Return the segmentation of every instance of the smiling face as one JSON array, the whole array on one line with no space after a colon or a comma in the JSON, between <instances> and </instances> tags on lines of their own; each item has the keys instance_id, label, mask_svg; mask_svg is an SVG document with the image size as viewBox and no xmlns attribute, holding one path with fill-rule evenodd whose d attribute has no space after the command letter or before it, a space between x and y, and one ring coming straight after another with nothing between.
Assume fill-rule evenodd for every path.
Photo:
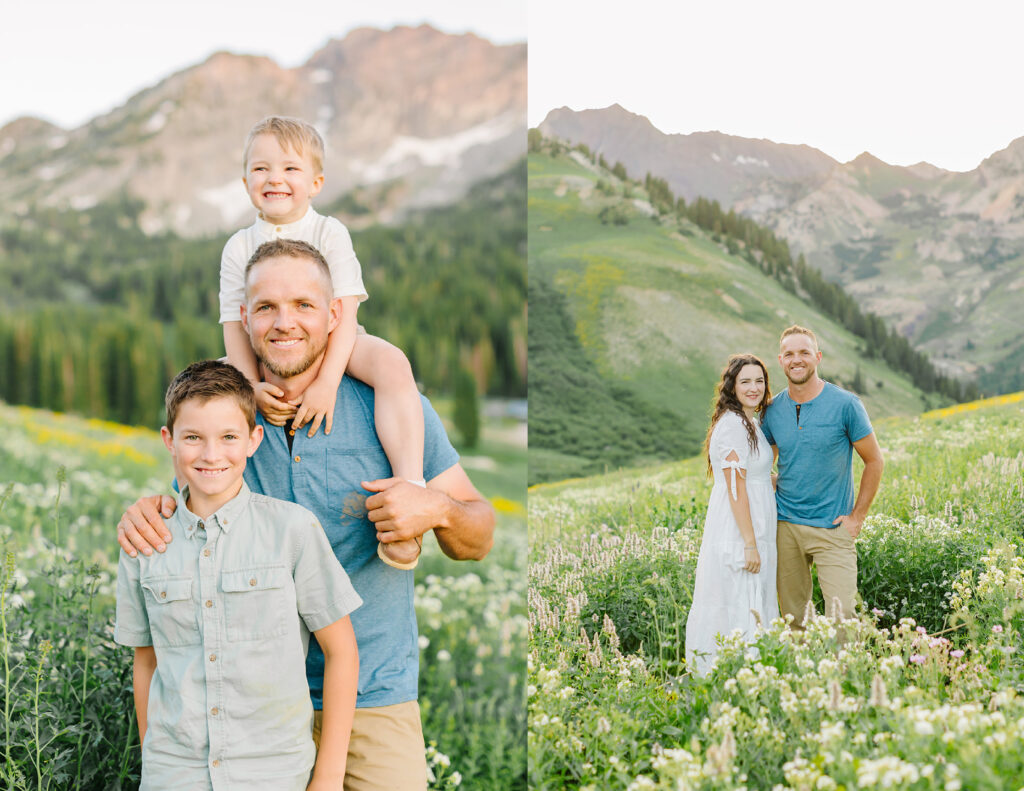
<instances>
[{"instance_id":1,"label":"smiling face","mask_svg":"<svg viewBox=\"0 0 1024 791\"><path fill-rule=\"evenodd\" d=\"M257 426L250 431L246 416L235 397L220 396L205 400L190 398L179 405L172 430L162 427L161 435L172 456L179 483L187 484L189 491L188 506L193 513L204 518L214 513L240 491L246 462L259 445L263 435L263 427Z\"/></svg>"},{"instance_id":2,"label":"smiling face","mask_svg":"<svg viewBox=\"0 0 1024 791\"><path fill-rule=\"evenodd\" d=\"M242 322L250 337L251 344L257 358L272 375L281 379L290 379L308 372L320 361L325 351L329 332L337 325L339 317L337 300L332 299L328 276L309 258L280 255L258 262L247 275L246 300L242 313Z\"/></svg>"},{"instance_id":3,"label":"smiling face","mask_svg":"<svg viewBox=\"0 0 1024 791\"><path fill-rule=\"evenodd\" d=\"M821 353L813 339L809 336L802 333L794 333L782 339L780 346L779 362L789 382L795 385L801 385L806 383L816 375L816 369L821 359Z\"/></svg>"},{"instance_id":4,"label":"smiling face","mask_svg":"<svg viewBox=\"0 0 1024 791\"><path fill-rule=\"evenodd\" d=\"M766 385L764 372L760 366L755 364L748 364L743 366L737 375L735 383L735 390L737 398L745 411L751 413L761 405L764 398Z\"/></svg>"},{"instance_id":5,"label":"smiling face","mask_svg":"<svg viewBox=\"0 0 1024 791\"><path fill-rule=\"evenodd\" d=\"M301 154L290 148L284 148L273 134L259 134L253 140L248 152L244 182L253 205L258 209L262 218L268 222L279 224L293 223L304 217L309 208L311 199L320 192L324 179L323 174L316 168L308 151Z\"/></svg>"}]
</instances>

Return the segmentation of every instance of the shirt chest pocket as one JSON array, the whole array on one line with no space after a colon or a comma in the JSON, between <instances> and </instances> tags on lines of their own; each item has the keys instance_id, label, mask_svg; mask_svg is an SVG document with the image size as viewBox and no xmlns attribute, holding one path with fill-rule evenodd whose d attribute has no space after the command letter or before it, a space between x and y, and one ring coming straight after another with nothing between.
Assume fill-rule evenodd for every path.
<instances>
[{"instance_id":1,"label":"shirt chest pocket","mask_svg":"<svg viewBox=\"0 0 1024 791\"><path fill-rule=\"evenodd\" d=\"M833 453L846 447L850 444L844 427L840 421L828 415L814 415L802 424L801 438L804 444L800 451L806 451L808 445L816 452L824 454Z\"/></svg>"},{"instance_id":2,"label":"shirt chest pocket","mask_svg":"<svg viewBox=\"0 0 1024 791\"><path fill-rule=\"evenodd\" d=\"M225 628L227 639L234 642L261 639L279 636L287 632L290 612L293 620L298 621L291 588L287 583L291 579L284 565L267 566L253 566L222 572L221 581L225 613Z\"/></svg>"},{"instance_id":3,"label":"shirt chest pocket","mask_svg":"<svg viewBox=\"0 0 1024 791\"><path fill-rule=\"evenodd\" d=\"M358 448L340 448L330 449L326 455L325 477L329 509L351 519L361 520L366 518L365 500L369 495L361 486L361 482L390 478L392 474L389 462L381 447L377 445Z\"/></svg>"},{"instance_id":4,"label":"shirt chest pocket","mask_svg":"<svg viewBox=\"0 0 1024 791\"><path fill-rule=\"evenodd\" d=\"M154 646L184 646L200 644L201 640L195 604L192 599L193 578L176 576L160 576L140 580L145 594L146 608Z\"/></svg>"}]
</instances>

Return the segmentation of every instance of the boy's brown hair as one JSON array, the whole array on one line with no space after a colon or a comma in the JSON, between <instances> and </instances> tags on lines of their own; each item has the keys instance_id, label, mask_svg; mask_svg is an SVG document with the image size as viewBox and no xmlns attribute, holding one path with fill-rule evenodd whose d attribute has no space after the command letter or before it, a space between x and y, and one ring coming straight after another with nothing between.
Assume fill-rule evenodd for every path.
<instances>
[{"instance_id":1,"label":"boy's brown hair","mask_svg":"<svg viewBox=\"0 0 1024 791\"><path fill-rule=\"evenodd\" d=\"M245 416L250 432L256 427L256 403L253 387L242 373L232 365L216 360L204 360L190 365L178 374L169 385L165 395L166 423L168 430L172 432L178 411L183 403L196 398L203 404L213 398L224 397L234 398Z\"/></svg>"},{"instance_id":2,"label":"boy's brown hair","mask_svg":"<svg viewBox=\"0 0 1024 791\"><path fill-rule=\"evenodd\" d=\"M320 135L312 125L300 119L281 116L269 116L257 123L249 132L244 149L243 162L243 175L247 174L247 166L250 149L256 137L263 134L273 135L282 148L290 149L300 155L309 154L316 175L323 174L324 144Z\"/></svg>"},{"instance_id":3,"label":"boy's brown hair","mask_svg":"<svg viewBox=\"0 0 1024 791\"><path fill-rule=\"evenodd\" d=\"M813 331L798 325L792 325L783 331L780 337L780 345L786 337L797 334L802 334L808 336L812 341L816 350L818 347L818 341Z\"/></svg>"}]
</instances>

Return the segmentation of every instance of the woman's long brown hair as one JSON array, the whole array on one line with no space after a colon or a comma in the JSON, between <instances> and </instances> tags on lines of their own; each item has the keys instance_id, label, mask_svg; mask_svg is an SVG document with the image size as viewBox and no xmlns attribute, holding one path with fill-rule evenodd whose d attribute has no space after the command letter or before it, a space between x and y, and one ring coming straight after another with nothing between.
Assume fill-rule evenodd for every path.
<instances>
[{"instance_id":1,"label":"woman's long brown hair","mask_svg":"<svg viewBox=\"0 0 1024 791\"><path fill-rule=\"evenodd\" d=\"M756 428L743 411L743 407L736 394L736 380L743 367L747 365L758 365L764 374L765 390L762 399L755 410L763 420L765 410L771 400L771 394L767 369L762 361L754 354L737 354L729 357L720 381L716 386L713 401L713 412L710 425L704 442L703 451L708 463L708 475L712 476L712 463L710 457L710 441L713 430L719 419L727 412L734 412L741 417L747 430L749 447L752 452L757 448Z\"/></svg>"}]
</instances>

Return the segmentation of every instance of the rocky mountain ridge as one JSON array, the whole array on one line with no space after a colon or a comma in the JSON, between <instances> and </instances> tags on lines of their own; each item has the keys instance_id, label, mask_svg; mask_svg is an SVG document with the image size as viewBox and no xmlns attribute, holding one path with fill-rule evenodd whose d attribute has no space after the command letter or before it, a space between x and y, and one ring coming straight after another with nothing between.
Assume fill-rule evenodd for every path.
<instances>
[{"instance_id":1,"label":"rocky mountain ridge","mask_svg":"<svg viewBox=\"0 0 1024 791\"><path fill-rule=\"evenodd\" d=\"M988 392L1023 386L1024 337L1019 316L1024 305L1024 136L989 157L974 170L962 173L946 171L924 162L908 167L890 165L866 152L844 164L813 148L735 137L712 131L674 136L657 131L649 120L615 105L601 110L552 110L539 128L546 135L587 146L613 163L620 160L635 179L649 172L666 180L675 193L690 201L698 195L713 198L771 228L830 279L841 283L863 307L889 321L947 372L977 380Z\"/></svg>"},{"instance_id":2,"label":"rocky mountain ridge","mask_svg":"<svg viewBox=\"0 0 1024 791\"><path fill-rule=\"evenodd\" d=\"M142 221L147 232L170 230L189 237L224 232L248 222L254 213L242 185L242 147L249 128L264 115L276 114L297 116L313 122L326 140L325 187L316 204L324 206L359 189L366 203L352 207L354 224L398 220L412 209L454 203L474 184L501 173L525 154L526 44L496 45L472 34L450 35L425 25L384 30L361 28L327 44L297 68L285 69L266 57L221 52L134 95L121 106L76 129L64 130L37 119L19 118L0 129L0 192L17 215L33 203L81 210L124 192L145 202Z\"/></svg>"}]
</instances>

